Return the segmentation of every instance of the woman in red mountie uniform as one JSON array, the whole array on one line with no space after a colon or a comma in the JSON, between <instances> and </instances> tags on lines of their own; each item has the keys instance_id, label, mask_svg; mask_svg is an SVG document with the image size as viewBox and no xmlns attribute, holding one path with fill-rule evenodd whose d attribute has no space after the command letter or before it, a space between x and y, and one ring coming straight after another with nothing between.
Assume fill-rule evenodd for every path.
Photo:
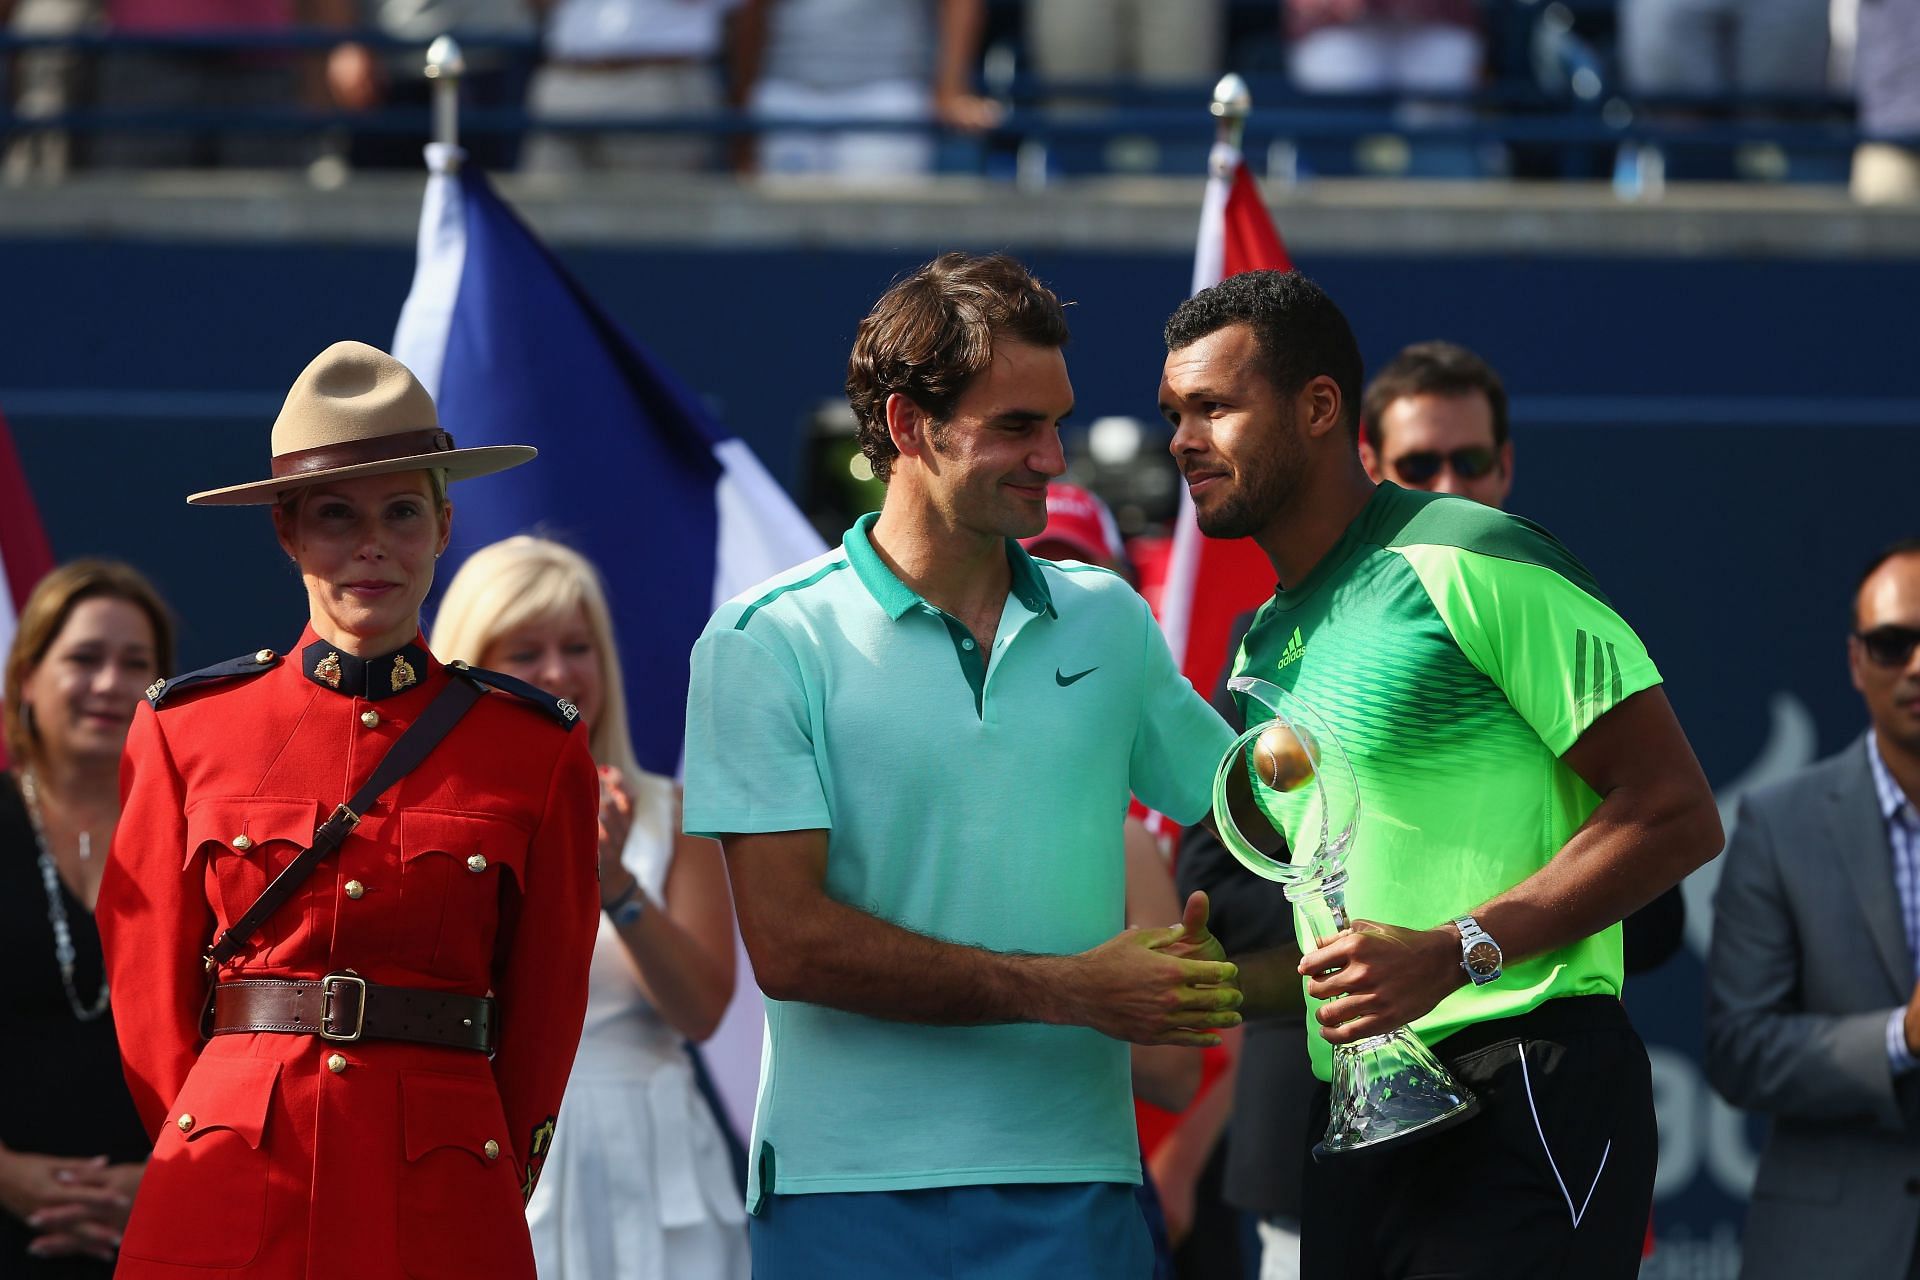
<instances>
[{"instance_id":1,"label":"woman in red mountie uniform","mask_svg":"<svg viewBox=\"0 0 1920 1280\"><path fill-rule=\"evenodd\" d=\"M124 807L98 906L126 1076L155 1147L121 1247L121 1280L534 1278L523 1208L548 1145L581 1029L597 918L595 769L571 705L490 673L455 673L433 661L419 632L419 611L451 529L444 484L526 462L531 448L454 449L420 383L387 354L344 342L320 355L297 380L273 429L274 479L193 495L197 504L273 504L276 533L307 585L311 622L288 654L265 651L152 686L130 732L122 779ZM427 757L370 805L342 843L217 971L212 1010L202 957L369 777L396 741L452 681L472 679L486 691Z\"/></svg>"}]
</instances>

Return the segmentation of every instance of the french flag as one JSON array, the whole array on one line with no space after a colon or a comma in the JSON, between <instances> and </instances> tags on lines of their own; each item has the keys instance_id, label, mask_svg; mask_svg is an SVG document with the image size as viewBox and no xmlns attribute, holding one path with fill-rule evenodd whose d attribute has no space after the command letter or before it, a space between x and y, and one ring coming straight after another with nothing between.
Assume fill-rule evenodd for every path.
<instances>
[{"instance_id":1,"label":"french flag","mask_svg":"<svg viewBox=\"0 0 1920 1280\"><path fill-rule=\"evenodd\" d=\"M1181 671L1202 695L1210 695L1229 656L1226 652L1233 620L1264 602L1273 593L1274 577L1270 562L1252 539L1221 540L1204 538L1198 528L1191 499L1182 485L1172 548L1160 601L1160 621L1170 649ZM1228 277L1256 269L1292 270L1292 263L1238 147L1221 140L1212 150L1196 251L1192 290L1196 294Z\"/></svg>"},{"instance_id":2,"label":"french flag","mask_svg":"<svg viewBox=\"0 0 1920 1280\"><path fill-rule=\"evenodd\" d=\"M526 442L541 450L536 464L458 492L453 559L515 533L540 532L565 542L595 562L605 580L620 647L635 753L645 769L674 777L680 766L691 648L716 606L777 572L824 552L823 541L745 444L724 431L693 394L620 329L454 146L430 144L415 278L400 315L392 352L434 395L442 424L462 446ZM739 986L724 1024L706 1047L706 1060L738 1133L750 1126L763 1027L762 1007L746 958L739 956Z\"/></svg>"},{"instance_id":3,"label":"french flag","mask_svg":"<svg viewBox=\"0 0 1920 1280\"><path fill-rule=\"evenodd\" d=\"M10 652L20 613L33 587L53 566L53 557L4 416L0 416L0 656ZM6 764L5 747L0 744L0 767Z\"/></svg>"}]
</instances>

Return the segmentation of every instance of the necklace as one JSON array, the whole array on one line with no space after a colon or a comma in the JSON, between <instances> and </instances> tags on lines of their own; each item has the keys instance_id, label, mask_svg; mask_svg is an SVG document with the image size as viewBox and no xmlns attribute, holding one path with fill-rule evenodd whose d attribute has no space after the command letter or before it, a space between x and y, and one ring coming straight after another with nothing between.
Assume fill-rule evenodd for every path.
<instances>
[{"instance_id":1,"label":"necklace","mask_svg":"<svg viewBox=\"0 0 1920 1280\"><path fill-rule=\"evenodd\" d=\"M38 863L49 904L48 917L55 937L55 957L60 970L67 1000L74 1015L82 1023L98 1019L108 1009L109 991L104 974L97 997L90 1007L82 1003L74 985L76 955L56 864L50 851L38 802L36 780L32 770L23 770L19 777L23 797L38 849ZM80 856L84 859L90 857L90 838L83 832L80 844Z\"/></svg>"}]
</instances>

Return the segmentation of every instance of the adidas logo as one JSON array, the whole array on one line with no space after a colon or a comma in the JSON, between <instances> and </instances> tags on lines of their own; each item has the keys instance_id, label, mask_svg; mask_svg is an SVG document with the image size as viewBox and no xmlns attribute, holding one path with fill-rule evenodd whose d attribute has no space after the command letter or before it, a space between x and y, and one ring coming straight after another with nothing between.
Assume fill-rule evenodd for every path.
<instances>
[{"instance_id":1,"label":"adidas logo","mask_svg":"<svg viewBox=\"0 0 1920 1280\"><path fill-rule=\"evenodd\" d=\"M1277 668L1283 669L1304 657L1305 647L1300 629L1296 626L1278 661Z\"/></svg>"}]
</instances>

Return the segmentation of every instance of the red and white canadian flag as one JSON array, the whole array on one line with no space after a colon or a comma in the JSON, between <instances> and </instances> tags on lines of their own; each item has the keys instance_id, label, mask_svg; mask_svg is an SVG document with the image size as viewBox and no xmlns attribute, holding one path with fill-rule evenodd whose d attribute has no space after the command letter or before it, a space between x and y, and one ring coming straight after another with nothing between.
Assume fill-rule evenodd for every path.
<instances>
[{"instance_id":1,"label":"red and white canadian flag","mask_svg":"<svg viewBox=\"0 0 1920 1280\"><path fill-rule=\"evenodd\" d=\"M0 656L10 651L19 613L34 585L53 567L53 557L5 421L0 415ZM0 746L0 766L5 764L5 750Z\"/></svg>"},{"instance_id":2,"label":"red and white canadian flag","mask_svg":"<svg viewBox=\"0 0 1920 1280\"><path fill-rule=\"evenodd\" d=\"M1191 499L1182 486L1173 542L1160 603L1160 623L1178 667L1203 696L1210 696L1228 659L1226 649L1234 619L1263 603L1272 593L1274 578L1270 562L1252 539L1218 540L1204 537L1198 528ZM1197 293L1229 277L1251 270L1291 270L1291 260L1238 147L1222 140L1213 145L1197 243L1192 292Z\"/></svg>"}]
</instances>

